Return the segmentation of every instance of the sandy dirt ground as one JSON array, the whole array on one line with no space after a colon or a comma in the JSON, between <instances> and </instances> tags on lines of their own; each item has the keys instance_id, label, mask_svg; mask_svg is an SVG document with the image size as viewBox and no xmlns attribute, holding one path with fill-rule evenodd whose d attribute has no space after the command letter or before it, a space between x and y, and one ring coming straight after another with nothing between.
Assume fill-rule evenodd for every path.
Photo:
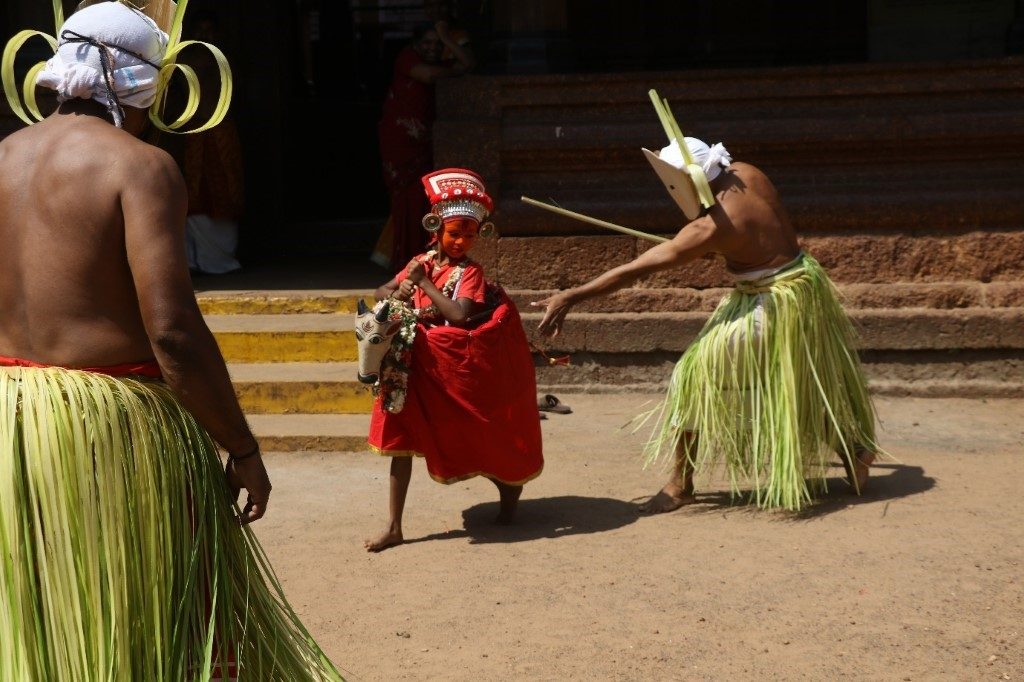
<instances>
[{"instance_id":1,"label":"sandy dirt ground","mask_svg":"<svg viewBox=\"0 0 1024 682\"><path fill-rule=\"evenodd\" d=\"M826 498L801 515L757 511L731 502L725 482L706 481L695 505L660 517L639 517L634 505L663 484L663 471L641 469L637 455L644 434L618 430L648 397L633 395L563 395L575 412L543 421L547 469L526 488L517 525L495 527L496 490L483 478L445 487L429 480L421 461L415 465L405 520L406 544L375 555L362 550L363 538L384 529L388 460L372 454L274 454L267 456L275 487L268 515L256 527L291 601L312 633L351 680L827 680L1024 680L1024 483L1024 401L879 399L883 444L898 460L877 465L867 495L853 498L837 467Z\"/></svg>"}]
</instances>

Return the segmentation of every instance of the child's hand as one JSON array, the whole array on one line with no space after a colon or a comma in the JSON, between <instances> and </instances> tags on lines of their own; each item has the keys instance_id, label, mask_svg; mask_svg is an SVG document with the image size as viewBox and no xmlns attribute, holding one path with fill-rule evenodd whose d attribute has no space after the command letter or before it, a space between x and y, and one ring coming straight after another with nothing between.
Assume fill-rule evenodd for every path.
<instances>
[{"instance_id":1,"label":"child's hand","mask_svg":"<svg viewBox=\"0 0 1024 682\"><path fill-rule=\"evenodd\" d=\"M402 301L407 301L411 300L416 286L412 281L413 280L407 278L402 281L399 286L398 289L394 295L394 297Z\"/></svg>"},{"instance_id":2,"label":"child's hand","mask_svg":"<svg viewBox=\"0 0 1024 682\"><path fill-rule=\"evenodd\" d=\"M419 284L426 276L426 267L421 261L414 259L408 264L406 271L408 278L414 284Z\"/></svg>"}]
</instances>

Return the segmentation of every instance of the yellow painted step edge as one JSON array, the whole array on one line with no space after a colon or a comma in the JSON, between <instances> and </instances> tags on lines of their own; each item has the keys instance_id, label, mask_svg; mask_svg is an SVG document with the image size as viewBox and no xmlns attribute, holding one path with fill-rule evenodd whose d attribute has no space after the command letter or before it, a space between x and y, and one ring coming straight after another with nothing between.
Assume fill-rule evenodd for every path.
<instances>
[{"instance_id":1,"label":"yellow painted step edge","mask_svg":"<svg viewBox=\"0 0 1024 682\"><path fill-rule=\"evenodd\" d=\"M374 399L369 386L355 382L271 382L235 382L234 387L244 411L253 414L367 414L371 411Z\"/></svg>"},{"instance_id":2,"label":"yellow painted step edge","mask_svg":"<svg viewBox=\"0 0 1024 682\"><path fill-rule=\"evenodd\" d=\"M305 362L354 362L358 358L355 335L351 332L328 331L324 332L216 332L214 335L226 361L244 363Z\"/></svg>"},{"instance_id":3,"label":"yellow painted step edge","mask_svg":"<svg viewBox=\"0 0 1024 682\"><path fill-rule=\"evenodd\" d=\"M372 306L372 295L316 296L308 297L254 295L250 296L204 296L199 294L197 300L201 311L204 315L251 314L293 314L316 313L355 313L359 298L363 298Z\"/></svg>"}]
</instances>

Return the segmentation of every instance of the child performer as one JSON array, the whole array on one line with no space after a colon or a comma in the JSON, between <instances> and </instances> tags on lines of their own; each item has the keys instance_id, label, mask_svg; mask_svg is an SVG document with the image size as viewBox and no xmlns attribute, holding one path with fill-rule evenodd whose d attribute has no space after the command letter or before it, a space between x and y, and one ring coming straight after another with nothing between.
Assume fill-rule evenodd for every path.
<instances>
[{"instance_id":1,"label":"child performer","mask_svg":"<svg viewBox=\"0 0 1024 682\"><path fill-rule=\"evenodd\" d=\"M436 233L429 251L414 258L402 272L376 290L377 301L389 299L392 315L415 315L415 324L394 338L393 349L408 343L412 331L411 352L389 367L395 352L389 352L381 373L367 442L378 453L391 456L389 522L383 534L364 543L368 551L378 551L403 542L401 522L414 456L424 456L430 477L445 485L480 475L491 479L500 493L499 523L511 523L524 483L539 475L543 467L542 444L536 401L536 383L532 357L516 307L502 289L485 282L483 268L467 256L478 236L489 234L494 225L482 223L494 207L480 177L471 171L450 167L421 178L432 208L423 221L426 230Z\"/></svg>"}]
</instances>

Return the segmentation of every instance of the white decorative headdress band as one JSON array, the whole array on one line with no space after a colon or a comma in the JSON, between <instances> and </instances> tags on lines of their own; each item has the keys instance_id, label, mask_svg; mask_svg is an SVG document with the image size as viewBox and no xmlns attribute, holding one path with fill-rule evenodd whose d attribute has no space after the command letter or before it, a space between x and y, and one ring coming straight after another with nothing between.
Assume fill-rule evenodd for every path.
<instances>
[{"instance_id":1,"label":"white decorative headdress band","mask_svg":"<svg viewBox=\"0 0 1024 682\"><path fill-rule=\"evenodd\" d=\"M480 223L487 217L488 213L487 209L482 203L466 198L443 200L435 204L432 208L432 213L440 216L442 220L454 217L466 217L471 218Z\"/></svg>"}]
</instances>

